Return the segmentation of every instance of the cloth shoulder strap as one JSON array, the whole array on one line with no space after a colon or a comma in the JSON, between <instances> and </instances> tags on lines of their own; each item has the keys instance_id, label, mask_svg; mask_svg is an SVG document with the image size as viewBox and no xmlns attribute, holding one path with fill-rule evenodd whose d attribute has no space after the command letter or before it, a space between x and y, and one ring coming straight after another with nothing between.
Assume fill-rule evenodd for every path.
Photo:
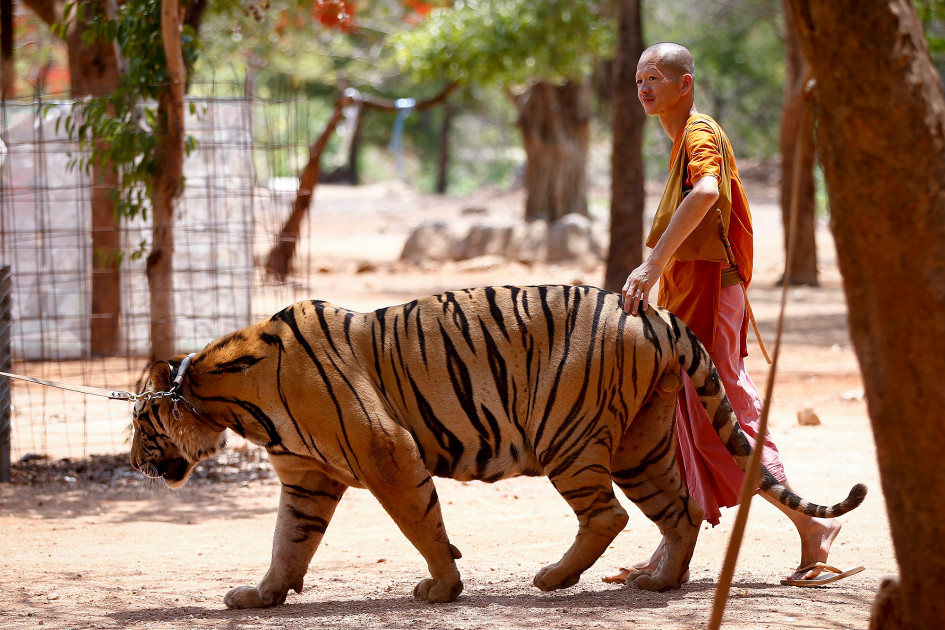
<instances>
[{"instance_id":1,"label":"cloth shoulder strap","mask_svg":"<svg viewBox=\"0 0 945 630\"><path fill-rule=\"evenodd\" d=\"M708 116L697 115L689 121L684 131L680 148L674 161L649 234L646 243L651 248L655 246L668 226L676 210L681 203L685 195L683 188L687 173L689 157L686 148L686 140L693 127L699 123L707 124L713 132L722 157L719 199L714 208L709 210L704 218L672 256L678 260L704 260L718 262L728 262L724 246L719 236L715 209L721 210L726 233L730 222L732 199L731 187L732 177L732 170L729 158L730 146L726 137L716 122Z\"/></svg>"}]
</instances>

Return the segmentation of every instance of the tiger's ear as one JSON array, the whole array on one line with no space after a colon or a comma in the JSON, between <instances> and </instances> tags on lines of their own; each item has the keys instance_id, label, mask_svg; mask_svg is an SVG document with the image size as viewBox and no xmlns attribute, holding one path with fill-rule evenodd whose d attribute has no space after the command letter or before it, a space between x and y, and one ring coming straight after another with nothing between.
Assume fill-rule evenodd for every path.
<instances>
[{"instance_id":1,"label":"tiger's ear","mask_svg":"<svg viewBox=\"0 0 945 630\"><path fill-rule=\"evenodd\" d=\"M171 365L165 361L158 361L153 364L150 371L150 379L152 386L152 391L168 391L171 384Z\"/></svg>"}]
</instances>

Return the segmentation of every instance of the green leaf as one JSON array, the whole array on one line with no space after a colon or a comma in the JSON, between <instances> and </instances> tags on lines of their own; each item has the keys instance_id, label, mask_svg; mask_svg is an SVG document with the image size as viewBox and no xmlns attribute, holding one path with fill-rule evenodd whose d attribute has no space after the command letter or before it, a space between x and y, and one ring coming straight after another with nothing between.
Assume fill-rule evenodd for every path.
<instances>
[{"instance_id":1,"label":"green leaf","mask_svg":"<svg viewBox=\"0 0 945 630\"><path fill-rule=\"evenodd\" d=\"M117 213L126 217L145 216L153 177L162 169L154 156L158 123L156 104L163 91L168 89L163 46L160 36L160 20L161 2L154 0L127 0L119 5L117 18L109 21L94 11L86 9L86 4L70 0L64 6L62 22L52 27L63 38L71 22L80 21L88 28L83 35L83 42L112 41L118 44L124 57L129 61L128 71L121 76L119 87L111 94L74 103L69 113L56 121L58 131L60 124L79 146L81 153L69 157L68 168L90 173L94 166L112 166L119 174L120 186L111 192ZM185 59L192 63L197 58L198 44L195 32L189 27L182 42ZM184 147L191 152L196 146L196 141L188 136Z\"/></svg>"}]
</instances>

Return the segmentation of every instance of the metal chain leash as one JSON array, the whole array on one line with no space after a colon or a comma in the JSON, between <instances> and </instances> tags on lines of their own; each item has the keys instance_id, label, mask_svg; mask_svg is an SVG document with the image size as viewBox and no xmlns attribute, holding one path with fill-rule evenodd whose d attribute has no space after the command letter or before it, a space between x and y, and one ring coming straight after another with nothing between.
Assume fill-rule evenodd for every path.
<instances>
[{"instance_id":1,"label":"metal chain leash","mask_svg":"<svg viewBox=\"0 0 945 630\"><path fill-rule=\"evenodd\" d=\"M183 402L196 412L194 406L181 394L181 384L185 373L196 353L190 353L181 362L170 388L165 391L147 391L140 393L86 386L73 385L0 371L0 376L5 376L38 384L81 393L91 395L106 397L113 400L123 400L133 402L142 400L148 402L156 399L170 398L172 405L172 414L176 420L180 420L181 414L178 403Z\"/></svg>"}]
</instances>

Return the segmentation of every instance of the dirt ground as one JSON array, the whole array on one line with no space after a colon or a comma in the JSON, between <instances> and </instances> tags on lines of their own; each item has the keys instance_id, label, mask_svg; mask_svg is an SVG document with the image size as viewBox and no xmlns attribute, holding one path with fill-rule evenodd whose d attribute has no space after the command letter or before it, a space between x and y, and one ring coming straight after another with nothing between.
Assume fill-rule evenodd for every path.
<instances>
[{"instance_id":1,"label":"dirt ground","mask_svg":"<svg viewBox=\"0 0 945 630\"><path fill-rule=\"evenodd\" d=\"M124 455L81 461L22 462L16 466L14 483L0 487L0 627L7 629L60 628L190 629L195 628L375 628L406 629L619 628L652 629L706 627L735 510L724 510L720 527L704 527L691 564L691 581L678 591L656 594L603 583L600 579L618 567L646 558L659 540L657 529L628 501L631 523L578 585L556 593L542 593L530 584L535 571L560 557L574 537L577 519L545 479L511 479L493 485L436 480L451 540L464 554L459 563L466 589L455 603L431 606L411 598L412 586L427 575L425 563L367 491L348 490L310 567L303 593L290 595L285 605L271 610L227 610L222 597L231 587L257 583L268 567L279 489L263 454L249 449L234 451L200 468L188 486L175 493L130 471ZM799 544L791 524L766 502L754 500L728 603L724 628L867 628L871 601L883 578L897 572L861 381L846 327L846 309L829 233L820 228L822 287L791 290L770 423L793 487L806 497L824 504L840 500L857 481L870 485L866 503L847 516L829 560L840 567L866 566L865 572L822 588L801 589L778 584L799 561ZM490 259L415 268L394 262L410 227L418 221L521 214L521 193L485 194L462 200L418 195L398 186L354 188L321 187L317 193L313 264L321 270L303 287L313 296L356 309L374 308L445 289L487 284L601 282L601 264L527 266ZM749 190L755 216L757 272L750 299L771 349L781 290L773 286L780 272L782 255L779 213L768 189ZM762 392L769 372L757 350L747 364ZM811 407L823 422L818 426L798 426L797 411Z\"/></svg>"}]
</instances>

